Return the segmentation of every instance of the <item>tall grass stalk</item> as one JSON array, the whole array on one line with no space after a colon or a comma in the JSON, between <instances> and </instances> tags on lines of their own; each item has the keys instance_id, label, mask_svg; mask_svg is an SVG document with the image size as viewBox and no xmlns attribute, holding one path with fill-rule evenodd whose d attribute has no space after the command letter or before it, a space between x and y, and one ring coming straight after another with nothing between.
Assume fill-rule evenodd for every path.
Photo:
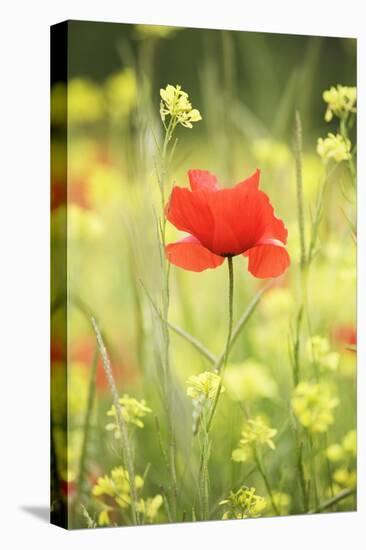
<instances>
[{"instance_id":1,"label":"tall grass stalk","mask_svg":"<svg viewBox=\"0 0 366 550\"><path fill-rule=\"evenodd\" d=\"M83 428L83 438L79 466L79 470L77 483L77 487L79 498L83 495L85 475L86 463L92 415L95 400L96 382L96 374L97 370L99 353L96 348L90 370L87 403Z\"/></svg>"},{"instance_id":2,"label":"tall grass stalk","mask_svg":"<svg viewBox=\"0 0 366 550\"><path fill-rule=\"evenodd\" d=\"M138 525L137 501L138 502L136 485L135 484L135 475L133 459L133 455L129 438L128 429L122 414L118 393L112 370L110 361L104 342L102 335L96 320L92 315L90 319L96 338L104 369L111 392L116 412L116 418L119 430L121 434L122 452L123 460L128 473L131 496L131 511L133 524Z\"/></svg>"},{"instance_id":3,"label":"tall grass stalk","mask_svg":"<svg viewBox=\"0 0 366 550\"><path fill-rule=\"evenodd\" d=\"M161 201L161 215L160 236L161 256L163 260L162 267L163 275L162 304L161 327L163 338L163 373L164 379L163 383L164 403L166 409L168 425L168 455L171 484L171 514L174 522L176 518L177 498L176 448L176 440L173 422L172 399L173 390L171 377L170 354L170 338L168 324L168 319L170 299L170 265L167 261L165 256L166 234L166 219L164 212L166 197L166 188L167 184L169 167L173 150L169 151L169 144L172 138L176 123L173 117L171 117L168 126L164 122L165 134L162 148L161 150L160 167L157 172L157 177L160 191Z\"/></svg>"}]
</instances>

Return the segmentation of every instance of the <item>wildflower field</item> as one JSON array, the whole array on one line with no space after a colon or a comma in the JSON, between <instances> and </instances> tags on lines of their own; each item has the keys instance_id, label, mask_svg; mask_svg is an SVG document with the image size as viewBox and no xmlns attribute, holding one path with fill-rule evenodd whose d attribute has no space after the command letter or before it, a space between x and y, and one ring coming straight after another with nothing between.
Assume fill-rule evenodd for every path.
<instances>
[{"instance_id":1,"label":"wildflower field","mask_svg":"<svg viewBox=\"0 0 366 550\"><path fill-rule=\"evenodd\" d=\"M72 528L86 528L352 511L356 506L356 41L347 39L70 21L68 25L68 82L54 81L51 90L51 245L52 249L51 360L51 521Z\"/></svg>"}]
</instances>

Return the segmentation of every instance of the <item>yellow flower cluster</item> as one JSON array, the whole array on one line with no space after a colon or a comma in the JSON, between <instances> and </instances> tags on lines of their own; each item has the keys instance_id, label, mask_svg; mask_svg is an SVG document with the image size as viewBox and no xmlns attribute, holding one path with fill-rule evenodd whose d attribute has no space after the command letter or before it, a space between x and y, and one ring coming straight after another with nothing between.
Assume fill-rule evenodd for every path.
<instances>
[{"instance_id":1,"label":"yellow flower cluster","mask_svg":"<svg viewBox=\"0 0 366 550\"><path fill-rule=\"evenodd\" d=\"M101 85L85 78L74 78L70 80L67 87L60 83L51 88L51 118L53 124L64 124L67 115L69 123L74 125L87 124L92 124L99 121L107 112L112 118L122 119L126 117L136 105L138 92L136 75L134 69L126 68L113 74Z\"/></svg>"},{"instance_id":2,"label":"yellow flower cluster","mask_svg":"<svg viewBox=\"0 0 366 550\"><path fill-rule=\"evenodd\" d=\"M276 383L270 375L265 367L253 360L249 359L244 362L237 364L232 364L228 366L225 375L225 387L230 398L236 401L251 401L263 398L272 398L276 396L278 391Z\"/></svg>"},{"instance_id":3,"label":"yellow flower cluster","mask_svg":"<svg viewBox=\"0 0 366 550\"><path fill-rule=\"evenodd\" d=\"M202 120L200 113L197 109L192 109L192 105L189 100L188 94L181 89L181 86L177 85L175 87L171 85L167 85L166 89L160 89L161 102L160 103L160 114L164 125L166 116L171 116L171 123L174 128L178 124L188 128L193 128L192 123Z\"/></svg>"},{"instance_id":4,"label":"yellow flower cluster","mask_svg":"<svg viewBox=\"0 0 366 550\"><path fill-rule=\"evenodd\" d=\"M259 517L267 505L266 500L262 497L255 494L256 489L243 486L236 492L231 491L228 497L220 502L219 504L224 506L228 509L223 513L222 519L239 519Z\"/></svg>"},{"instance_id":5,"label":"yellow flower cluster","mask_svg":"<svg viewBox=\"0 0 366 550\"><path fill-rule=\"evenodd\" d=\"M252 419L250 418L242 431L239 443L239 447L232 452L232 459L237 462L245 462L251 459L253 455L253 446L260 446L267 445L270 449L275 450L275 445L272 439L277 435L277 430L270 427L262 417L258 416Z\"/></svg>"},{"instance_id":6,"label":"yellow flower cluster","mask_svg":"<svg viewBox=\"0 0 366 550\"><path fill-rule=\"evenodd\" d=\"M214 399L219 388L221 380L221 377L213 372L206 371L198 375L194 375L190 376L186 382L188 386L187 391L187 395L195 401L201 402L206 400L210 400ZM221 393L225 390L221 387Z\"/></svg>"},{"instance_id":7,"label":"yellow flower cluster","mask_svg":"<svg viewBox=\"0 0 366 550\"><path fill-rule=\"evenodd\" d=\"M326 163L330 160L334 160L337 164L345 160L349 160L351 157L351 143L349 139L345 138L340 134L327 133L329 135L325 138L318 138L317 145L317 152L323 161Z\"/></svg>"},{"instance_id":8,"label":"yellow flower cluster","mask_svg":"<svg viewBox=\"0 0 366 550\"><path fill-rule=\"evenodd\" d=\"M334 115L341 119L346 114L356 112L356 106L357 92L356 87L352 87L337 85L336 87L332 86L330 89L323 92L323 98L327 106L325 117L326 122L330 122L333 118Z\"/></svg>"},{"instance_id":9,"label":"yellow flower cluster","mask_svg":"<svg viewBox=\"0 0 366 550\"><path fill-rule=\"evenodd\" d=\"M131 503L131 493L128 472L122 467L117 467L112 470L110 476L106 475L98 478L97 482L92 489L92 495L96 497L101 497L105 496L110 497L114 500L118 508L127 509ZM139 514L144 517L145 522L149 523L153 523L157 518L159 510L163 503L163 497L159 494L147 499L140 498L137 503L136 509ZM98 525L102 526L111 524L110 513L114 510L113 506L108 505L103 502L101 511L98 517ZM135 475L135 486L138 493L143 488L144 482L140 475Z\"/></svg>"},{"instance_id":10,"label":"yellow flower cluster","mask_svg":"<svg viewBox=\"0 0 366 550\"><path fill-rule=\"evenodd\" d=\"M272 494L272 498L275 505L277 509L281 516L285 516L289 514L290 513L291 501L291 496L288 494L283 492L275 491ZM273 512L275 512L274 509Z\"/></svg>"},{"instance_id":11,"label":"yellow flower cluster","mask_svg":"<svg viewBox=\"0 0 366 550\"><path fill-rule=\"evenodd\" d=\"M131 501L131 495L129 477L128 471L121 466L113 469L111 472L110 476L106 475L97 479L97 481L92 490L92 494L97 497L106 496L112 497L116 502L118 506L124 509L130 505ZM136 475L135 478L135 484L136 490L142 489L144 482L140 476Z\"/></svg>"},{"instance_id":12,"label":"yellow flower cluster","mask_svg":"<svg viewBox=\"0 0 366 550\"><path fill-rule=\"evenodd\" d=\"M147 523L154 523L158 516L159 510L163 503L163 497L159 494L154 497L145 499L140 499L137 504L137 512L142 515Z\"/></svg>"},{"instance_id":13,"label":"yellow flower cluster","mask_svg":"<svg viewBox=\"0 0 366 550\"><path fill-rule=\"evenodd\" d=\"M300 423L311 432L318 433L326 432L328 428L334 421L333 409L339 404L338 398L333 396L326 385L319 383L300 382L295 389L292 401L292 408Z\"/></svg>"},{"instance_id":14,"label":"yellow flower cluster","mask_svg":"<svg viewBox=\"0 0 366 550\"><path fill-rule=\"evenodd\" d=\"M347 460L356 458L357 452L357 437L356 430L350 430L344 437L341 443L336 443L331 445L327 447L326 451L326 455L329 460L333 462L339 462L343 460Z\"/></svg>"},{"instance_id":15,"label":"yellow flower cluster","mask_svg":"<svg viewBox=\"0 0 366 550\"><path fill-rule=\"evenodd\" d=\"M260 164L266 164L273 169L279 169L285 167L291 160L291 153L288 147L285 143L268 138L262 138L254 141L252 148L254 155Z\"/></svg>"},{"instance_id":16,"label":"yellow flower cluster","mask_svg":"<svg viewBox=\"0 0 366 550\"><path fill-rule=\"evenodd\" d=\"M136 105L137 97L137 84L135 71L129 67L110 76L105 83L105 94L107 107L111 116L117 119L126 117Z\"/></svg>"},{"instance_id":17,"label":"yellow flower cluster","mask_svg":"<svg viewBox=\"0 0 366 550\"><path fill-rule=\"evenodd\" d=\"M328 339L319 335L315 335L309 339L306 345L307 354L310 361L315 363L321 368L325 370L335 371L338 368L340 356L339 353L330 351L330 345Z\"/></svg>"},{"instance_id":18,"label":"yellow flower cluster","mask_svg":"<svg viewBox=\"0 0 366 550\"><path fill-rule=\"evenodd\" d=\"M139 428L143 428L144 424L141 419L153 411L147 405L145 400L138 401L138 400L131 397L127 394L124 394L119 400L121 407L121 414L126 423L136 426ZM121 435L116 416L116 407L113 405L107 413L108 416L112 416L115 421L106 425L106 429L109 431L114 431L115 438L119 439Z\"/></svg>"}]
</instances>

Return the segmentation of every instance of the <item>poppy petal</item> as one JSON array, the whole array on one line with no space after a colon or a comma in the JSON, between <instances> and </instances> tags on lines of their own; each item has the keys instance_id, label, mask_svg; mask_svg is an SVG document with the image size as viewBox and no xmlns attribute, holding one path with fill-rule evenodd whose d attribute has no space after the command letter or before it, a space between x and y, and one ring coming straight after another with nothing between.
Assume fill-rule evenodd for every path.
<instances>
[{"instance_id":1,"label":"poppy petal","mask_svg":"<svg viewBox=\"0 0 366 550\"><path fill-rule=\"evenodd\" d=\"M248 178L238 183L237 183L235 187L240 186L244 187L247 189L253 189L255 190L259 188L260 173L260 169L256 169L256 171Z\"/></svg>"},{"instance_id":2,"label":"poppy petal","mask_svg":"<svg viewBox=\"0 0 366 550\"><path fill-rule=\"evenodd\" d=\"M225 258L214 254L204 247L201 244L194 236L189 236L175 243L168 244L166 247L166 256L170 262L179 267L192 271L199 272L208 269L216 268L224 262Z\"/></svg>"},{"instance_id":3,"label":"poppy petal","mask_svg":"<svg viewBox=\"0 0 366 550\"><path fill-rule=\"evenodd\" d=\"M172 191L169 202L166 208L166 218L178 229L194 236L206 247L210 242L214 229L214 221L212 213L208 203L207 197L218 194L199 189L193 192L188 189L175 186Z\"/></svg>"},{"instance_id":4,"label":"poppy petal","mask_svg":"<svg viewBox=\"0 0 366 550\"><path fill-rule=\"evenodd\" d=\"M204 170L199 170L195 169L188 171L188 176L190 183L190 185L193 192L199 189L203 189L207 191L216 191L219 189L218 182L216 176L208 171Z\"/></svg>"},{"instance_id":5,"label":"poppy petal","mask_svg":"<svg viewBox=\"0 0 366 550\"><path fill-rule=\"evenodd\" d=\"M258 278L270 278L279 276L290 266L290 257L282 242L275 239L267 239L267 242L264 242L248 250L244 255L249 258L248 269L251 274Z\"/></svg>"}]
</instances>

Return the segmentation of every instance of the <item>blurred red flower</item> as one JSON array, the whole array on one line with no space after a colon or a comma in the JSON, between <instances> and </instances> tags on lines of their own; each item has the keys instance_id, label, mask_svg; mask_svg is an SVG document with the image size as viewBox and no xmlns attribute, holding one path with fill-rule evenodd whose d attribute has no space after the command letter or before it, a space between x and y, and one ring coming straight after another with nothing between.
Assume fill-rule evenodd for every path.
<instances>
[{"instance_id":1,"label":"blurred red flower","mask_svg":"<svg viewBox=\"0 0 366 550\"><path fill-rule=\"evenodd\" d=\"M170 262L185 269L198 272L220 266L228 256L245 255L249 260L248 269L255 277L262 278L276 277L282 274L290 264L290 258L285 246L287 239L287 230L283 222L274 215L273 208L267 195L259 189L260 170L256 170L252 176L229 189L219 189L217 178L208 171L198 170L190 170L188 174L191 190L175 186L166 209L166 217L177 229L189 233L187 237L166 246L166 255Z\"/></svg>"},{"instance_id":2,"label":"blurred red flower","mask_svg":"<svg viewBox=\"0 0 366 550\"><path fill-rule=\"evenodd\" d=\"M338 325L333 328L332 333L333 339L340 344L345 346L349 351L355 351L357 344L357 333L355 325Z\"/></svg>"}]
</instances>

